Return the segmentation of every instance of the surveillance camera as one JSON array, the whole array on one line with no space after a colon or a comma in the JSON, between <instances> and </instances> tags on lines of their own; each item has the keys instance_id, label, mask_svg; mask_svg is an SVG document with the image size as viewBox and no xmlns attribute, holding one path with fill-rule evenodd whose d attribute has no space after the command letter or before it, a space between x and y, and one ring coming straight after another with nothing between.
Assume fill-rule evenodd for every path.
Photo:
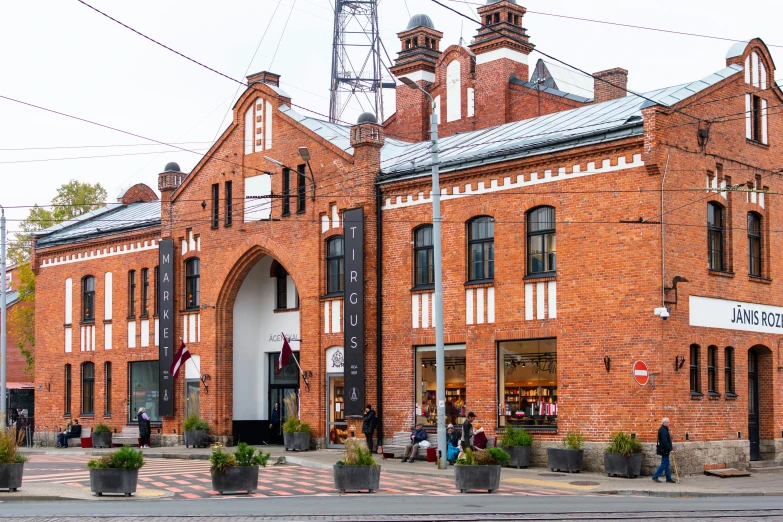
<instances>
[{"instance_id":1,"label":"surveillance camera","mask_svg":"<svg viewBox=\"0 0 783 522\"><path fill-rule=\"evenodd\" d=\"M663 320L667 320L670 315L670 314L667 308L663 307L661 308L656 308L654 311L654 315L661 317Z\"/></svg>"}]
</instances>

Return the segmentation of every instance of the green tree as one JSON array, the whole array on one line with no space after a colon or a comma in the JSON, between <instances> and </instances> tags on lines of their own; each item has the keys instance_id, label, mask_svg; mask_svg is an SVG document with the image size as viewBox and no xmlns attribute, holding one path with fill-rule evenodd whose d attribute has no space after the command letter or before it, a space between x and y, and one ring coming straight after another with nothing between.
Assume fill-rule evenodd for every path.
<instances>
[{"instance_id":1,"label":"green tree","mask_svg":"<svg viewBox=\"0 0 783 522\"><path fill-rule=\"evenodd\" d=\"M35 205L31 210L26 220L20 223L21 233L17 233L15 239L9 242L8 257L12 263L20 265L19 272L20 283L17 288L20 293L20 303L35 303L35 276L29 265L30 251L33 239L32 233L72 219L86 213L104 206L107 196L106 190L99 183L91 184L72 180L57 189L57 194L51 201L51 210ZM35 345L35 307L31 305L15 306L9 315L9 326L19 333L19 347L26 360L25 372L32 377L34 376L34 357L32 349Z\"/></svg>"}]
</instances>

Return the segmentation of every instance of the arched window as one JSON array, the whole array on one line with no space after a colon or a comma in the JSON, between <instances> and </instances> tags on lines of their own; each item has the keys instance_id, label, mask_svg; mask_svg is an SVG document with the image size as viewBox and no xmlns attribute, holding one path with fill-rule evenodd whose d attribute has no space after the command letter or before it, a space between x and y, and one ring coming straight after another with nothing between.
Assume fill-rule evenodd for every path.
<instances>
[{"instance_id":1,"label":"arched window","mask_svg":"<svg viewBox=\"0 0 783 522\"><path fill-rule=\"evenodd\" d=\"M724 271L724 266L723 245L724 237L723 208L719 205L715 203L708 203L708 253L709 269L719 271Z\"/></svg>"},{"instance_id":2,"label":"arched window","mask_svg":"<svg viewBox=\"0 0 783 522\"><path fill-rule=\"evenodd\" d=\"M94 380L95 376L94 369L94 363L90 362L86 362L81 365L81 372L82 386L81 390L82 400L82 414L94 414Z\"/></svg>"},{"instance_id":3,"label":"arched window","mask_svg":"<svg viewBox=\"0 0 783 522\"><path fill-rule=\"evenodd\" d=\"M414 272L415 278L414 285L418 286L434 284L434 260L433 233L433 229L432 225L424 225L415 229L414 234Z\"/></svg>"},{"instance_id":4,"label":"arched window","mask_svg":"<svg viewBox=\"0 0 783 522\"><path fill-rule=\"evenodd\" d=\"M749 253L749 275L758 277L762 277L762 243L761 220L761 216L753 211L748 214L748 231Z\"/></svg>"},{"instance_id":5,"label":"arched window","mask_svg":"<svg viewBox=\"0 0 783 522\"><path fill-rule=\"evenodd\" d=\"M556 213L554 207L540 207L527 212L527 266L528 274L540 274L556 272Z\"/></svg>"},{"instance_id":6,"label":"arched window","mask_svg":"<svg viewBox=\"0 0 783 522\"><path fill-rule=\"evenodd\" d=\"M490 280L494 279L494 220L492 217L484 216L475 218L468 222L468 253L469 281L473 281Z\"/></svg>"},{"instance_id":7,"label":"arched window","mask_svg":"<svg viewBox=\"0 0 783 522\"><path fill-rule=\"evenodd\" d=\"M276 284L276 309L287 309L288 307L287 292L288 274L284 267L281 264L277 263L275 272Z\"/></svg>"},{"instance_id":8,"label":"arched window","mask_svg":"<svg viewBox=\"0 0 783 522\"><path fill-rule=\"evenodd\" d=\"M717 362L718 355L717 357L718 348L715 346L708 346L708 368L707 366L708 373L708 392L711 396L717 394Z\"/></svg>"},{"instance_id":9,"label":"arched window","mask_svg":"<svg viewBox=\"0 0 783 522\"><path fill-rule=\"evenodd\" d=\"M699 361L700 353L700 349L699 345L693 344L690 347L690 386L691 394L701 395L700 388L700 366Z\"/></svg>"},{"instance_id":10,"label":"arched window","mask_svg":"<svg viewBox=\"0 0 783 522\"><path fill-rule=\"evenodd\" d=\"M148 317L149 307L149 269L144 267L141 271L141 317Z\"/></svg>"},{"instance_id":11,"label":"arched window","mask_svg":"<svg viewBox=\"0 0 783 522\"><path fill-rule=\"evenodd\" d=\"M447 122L455 121L461 119L461 65L459 60L455 59L450 62L446 68L446 90Z\"/></svg>"},{"instance_id":12,"label":"arched window","mask_svg":"<svg viewBox=\"0 0 783 522\"><path fill-rule=\"evenodd\" d=\"M105 390L104 395L105 400L104 415L111 415L112 411L112 362L105 362L104 365Z\"/></svg>"},{"instance_id":13,"label":"arched window","mask_svg":"<svg viewBox=\"0 0 783 522\"><path fill-rule=\"evenodd\" d=\"M725 366L724 370L725 376L725 392L727 395L731 395L735 393L734 384L734 347L725 347L725 357L724 362Z\"/></svg>"},{"instance_id":14,"label":"arched window","mask_svg":"<svg viewBox=\"0 0 783 522\"><path fill-rule=\"evenodd\" d=\"M92 276L85 276L82 281L82 322L94 321L95 313L94 309L95 301L95 278Z\"/></svg>"},{"instance_id":15,"label":"arched window","mask_svg":"<svg viewBox=\"0 0 783 522\"><path fill-rule=\"evenodd\" d=\"M327 294L344 292L344 240L342 236L337 236L329 239L326 246L326 278Z\"/></svg>"},{"instance_id":16,"label":"arched window","mask_svg":"<svg viewBox=\"0 0 783 522\"><path fill-rule=\"evenodd\" d=\"M200 305L200 260L197 258L192 258L186 261L186 269L185 294L186 309L198 309Z\"/></svg>"},{"instance_id":17,"label":"arched window","mask_svg":"<svg viewBox=\"0 0 783 522\"><path fill-rule=\"evenodd\" d=\"M135 300L136 290L136 271L131 269L128 273L128 317L133 319L136 315L136 304Z\"/></svg>"}]
</instances>

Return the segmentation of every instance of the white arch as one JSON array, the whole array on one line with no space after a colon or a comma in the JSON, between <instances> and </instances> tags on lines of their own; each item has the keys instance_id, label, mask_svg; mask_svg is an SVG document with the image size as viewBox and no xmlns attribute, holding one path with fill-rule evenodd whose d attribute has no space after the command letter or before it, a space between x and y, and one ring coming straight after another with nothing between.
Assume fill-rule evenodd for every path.
<instances>
[{"instance_id":1,"label":"white arch","mask_svg":"<svg viewBox=\"0 0 783 522\"><path fill-rule=\"evenodd\" d=\"M448 64L446 70L446 90L447 122L455 121L461 119L461 65L459 60L455 59Z\"/></svg>"}]
</instances>

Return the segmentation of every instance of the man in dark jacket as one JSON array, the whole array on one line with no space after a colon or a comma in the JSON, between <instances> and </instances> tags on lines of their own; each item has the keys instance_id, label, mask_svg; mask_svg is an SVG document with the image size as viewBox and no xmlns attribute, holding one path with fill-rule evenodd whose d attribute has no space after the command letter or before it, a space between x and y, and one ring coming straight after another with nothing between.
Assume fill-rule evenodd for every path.
<instances>
[{"instance_id":1,"label":"man in dark jacket","mask_svg":"<svg viewBox=\"0 0 783 522\"><path fill-rule=\"evenodd\" d=\"M413 463L419 449L419 444L427 439L427 434L421 423L418 423L412 431L410 438L412 443L406 445L403 456L402 462L407 462Z\"/></svg>"},{"instance_id":2,"label":"man in dark jacket","mask_svg":"<svg viewBox=\"0 0 783 522\"><path fill-rule=\"evenodd\" d=\"M377 415L370 404L367 404L364 414L362 427L362 431L365 436L368 448L372 453L373 449L373 432L375 431L377 424Z\"/></svg>"},{"instance_id":3,"label":"man in dark jacket","mask_svg":"<svg viewBox=\"0 0 783 522\"><path fill-rule=\"evenodd\" d=\"M462 428L462 437L461 435L462 449L463 451L467 449L475 450L474 442L473 425L472 424L476 417L475 413L469 412L466 419L463 423Z\"/></svg>"},{"instance_id":4,"label":"man in dark jacket","mask_svg":"<svg viewBox=\"0 0 783 522\"><path fill-rule=\"evenodd\" d=\"M658 429L657 444L656 448L658 454L661 455L661 463L651 479L656 482L660 482L659 478L665 471L666 482L671 483L676 482L671 478L670 469L670 454L673 453L673 443L668 428L670 422L668 418L662 418L662 426Z\"/></svg>"},{"instance_id":5,"label":"man in dark jacket","mask_svg":"<svg viewBox=\"0 0 783 522\"><path fill-rule=\"evenodd\" d=\"M79 419L74 419L73 424L67 426L66 430L61 433L57 435L57 447L64 448L68 448L68 439L73 438L80 438L82 428L79 423Z\"/></svg>"}]
</instances>

